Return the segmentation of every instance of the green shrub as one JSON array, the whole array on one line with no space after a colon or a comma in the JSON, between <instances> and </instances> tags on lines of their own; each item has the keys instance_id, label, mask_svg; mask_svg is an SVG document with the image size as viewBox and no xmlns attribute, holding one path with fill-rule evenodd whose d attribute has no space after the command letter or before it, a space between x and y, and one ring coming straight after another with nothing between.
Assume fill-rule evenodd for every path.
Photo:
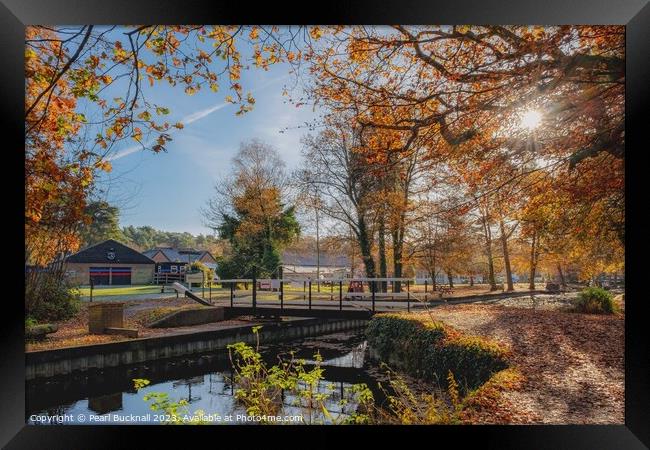
<instances>
[{"instance_id":1,"label":"green shrub","mask_svg":"<svg viewBox=\"0 0 650 450\"><path fill-rule=\"evenodd\" d=\"M426 358L426 349L434 346L444 339L444 332L442 326L437 323L425 328L415 321L406 320L397 315L385 315L371 320L366 330L367 341L377 353L383 361L394 359L394 355L399 355L400 365L409 373L426 377L427 369L430 365Z\"/></svg>"},{"instance_id":2,"label":"green shrub","mask_svg":"<svg viewBox=\"0 0 650 450\"><path fill-rule=\"evenodd\" d=\"M603 314L611 314L616 312L617 308L613 298L612 294L604 289L597 287L589 287L580 292L574 303L574 310L577 312Z\"/></svg>"},{"instance_id":3,"label":"green shrub","mask_svg":"<svg viewBox=\"0 0 650 450\"><path fill-rule=\"evenodd\" d=\"M64 280L51 275L43 275L26 286L25 298L26 312L26 316L40 323L47 322L54 322L66 320L76 315L80 308L79 291L73 288Z\"/></svg>"},{"instance_id":4,"label":"green shrub","mask_svg":"<svg viewBox=\"0 0 650 450\"><path fill-rule=\"evenodd\" d=\"M370 346L382 360L398 365L409 374L444 384L450 372L455 376L464 392L475 389L485 382L495 373L507 368L506 351L498 345L482 338L464 336L439 322L424 323L415 318L411 318L401 315L376 315L370 322L366 330L366 335Z\"/></svg>"}]
</instances>

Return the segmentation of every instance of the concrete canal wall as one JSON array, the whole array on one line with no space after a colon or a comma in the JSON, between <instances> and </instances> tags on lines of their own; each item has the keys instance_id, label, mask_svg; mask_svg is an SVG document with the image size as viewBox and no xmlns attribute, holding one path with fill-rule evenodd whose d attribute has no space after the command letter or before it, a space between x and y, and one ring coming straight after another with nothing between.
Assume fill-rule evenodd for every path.
<instances>
[{"instance_id":1,"label":"concrete canal wall","mask_svg":"<svg viewBox=\"0 0 650 450\"><path fill-rule=\"evenodd\" d=\"M26 352L26 380L32 380L37 378L68 374L74 372L113 367L182 356L193 355L213 351L226 349L227 345L238 342L255 343L256 338L251 329L255 324L244 326L238 326L224 329L172 335L93 345L31 352ZM306 318L286 321L261 324L260 339L263 344L363 328L368 323L366 318L337 319L331 318Z\"/></svg>"}]
</instances>

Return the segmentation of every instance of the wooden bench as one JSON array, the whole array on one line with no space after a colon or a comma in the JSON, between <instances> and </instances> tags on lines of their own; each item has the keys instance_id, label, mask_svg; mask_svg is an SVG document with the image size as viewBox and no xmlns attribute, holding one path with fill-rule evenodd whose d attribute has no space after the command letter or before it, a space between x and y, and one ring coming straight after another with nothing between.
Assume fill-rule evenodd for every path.
<instances>
[{"instance_id":1,"label":"wooden bench","mask_svg":"<svg viewBox=\"0 0 650 450\"><path fill-rule=\"evenodd\" d=\"M437 291L440 293L440 297L441 296L445 294L453 294L453 288L447 285L441 285L437 287Z\"/></svg>"}]
</instances>

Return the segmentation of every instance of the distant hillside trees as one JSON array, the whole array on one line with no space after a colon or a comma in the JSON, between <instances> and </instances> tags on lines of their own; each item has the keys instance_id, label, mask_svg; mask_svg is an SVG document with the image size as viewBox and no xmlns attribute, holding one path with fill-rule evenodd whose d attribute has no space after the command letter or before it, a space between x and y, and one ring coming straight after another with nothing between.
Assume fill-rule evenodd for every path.
<instances>
[{"instance_id":1,"label":"distant hillside trees","mask_svg":"<svg viewBox=\"0 0 650 450\"><path fill-rule=\"evenodd\" d=\"M165 246L177 248L194 248L203 250L207 250L216 255L221 253L222 241L215 236L205 234L194 235L188 232L174 232L159 230L149 226L125 226L121 230L125 243L141 251L155 247Z\"/></svg>"},{"instance_id":2,"label":"distant hillside trees","mask_svg":"<svg viewBox=\"0 0 650 450\"><path fill-rule=\"evenodd\" d=\"M125 241L123 234L119 226L119 208L111 205L105 201L94 201L88 203L84 211L88 219L88 224L80 228L80 238L83 246L92 245L108 239L115 239L119 241Z\"/></svg>"},{"instance_id":3,"label":"distant hillside trees","mask_svg":"<svg viewBox=\"0 0 650 450\"><path fill-rule=\"evenodd\" d=\"M109 239L114 239L141 251L156 247L165 246L177 248L194 248L209 251L216 256L222 253L222 240L212 235L194 235L188 232L173 232L156 229L150 226L128 226L120 228L119 223L120 212L119 208L104 201L93 201L86 206L85 211L89 222L80 228L80 238L83 246L93 245Z\"/></svg>"}]
</instances>

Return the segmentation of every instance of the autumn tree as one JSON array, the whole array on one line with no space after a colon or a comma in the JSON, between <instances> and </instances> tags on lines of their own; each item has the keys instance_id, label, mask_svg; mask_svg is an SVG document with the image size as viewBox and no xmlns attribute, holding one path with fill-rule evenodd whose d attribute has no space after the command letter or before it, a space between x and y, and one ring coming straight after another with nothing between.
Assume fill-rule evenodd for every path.
<instances>
[{"instance_id":1,"label":"autumn tree","mask_svg":"<svg viewBox=\"0 0 650 450\"><path fill-rule=\"evenodd\" d=\"M248 278L254 275L270 277L277 274L281 256L281 250L300 233L300 228L295 216L295 209L293 205L287 206L287 179L284 163L275 149L257 140L242 144L238 153L233 159L233 170L230 176L215 185L216 195L209 201L204 213L209 226L230 243L230 251L220 260L219 273L221 277L231 278L235 277Z\"/></svg>"},{"instance_id":2,"label":"autumn tree","mask_svg":"<svg viewBox=\"0 0 650 450\"><path fill-rule=\"evenodd\" d=\"M575 217L586 229L597 223L609 230L616 229L619 242L623 242L624 206L622 196L624 145L624 29L616 26L394 26L390 27L331 27L311 60L312 81L311 95L333 115L351 115L361 129L394 133L392 153L398 154L423 141L441 139L449 145L427 145L434 158L446 154L452 165L461 164L460 169L483 177L491 171L479 164L462 167L467 158L503 166L500 181L495 180L473 199L483 230L488 266L494 266L493 240L499 240L509 289L512 284L508 245L518 223L505 199L526 199L526 185L521 186L520 179L537 172L546 177L575 179L585 190L577 189L571 194L576 207L581 208L595 203L609 207L595 208ZM541 124L534 131L521 118L531 114L539 116ZM385 158L382 147L369 145L370 157ZM582 249L597 246L601 238L582 241ZM610 170L593 171L595 161L605 162ZM495 286L493 268L488 270L491 285ZM539 252L531 249L531 267ZM602 185L612 187L606 194Z\"/></svg>"}]
</instances>

